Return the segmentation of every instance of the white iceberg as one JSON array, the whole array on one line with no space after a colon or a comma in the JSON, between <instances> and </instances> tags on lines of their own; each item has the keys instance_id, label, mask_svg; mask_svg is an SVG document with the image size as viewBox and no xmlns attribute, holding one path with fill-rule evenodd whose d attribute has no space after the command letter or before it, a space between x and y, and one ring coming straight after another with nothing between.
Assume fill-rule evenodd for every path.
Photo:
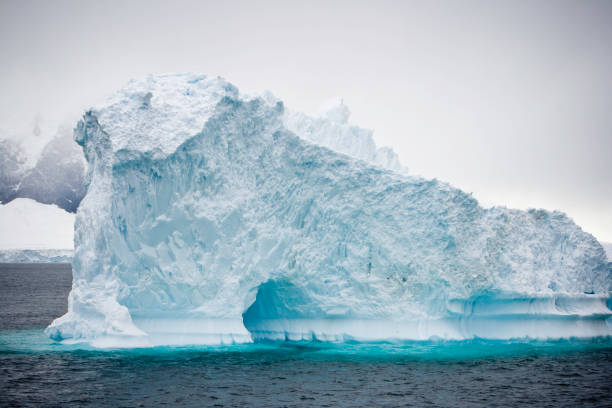
<instances>
[{"instance_id":1,"label":"white iceberg","mask_svg":"<svg viewBox=\"0 0 612 408\"><path fill-rule=\"evenodd\" d=\"M601 245L563 213L540 210L522 211L480 207L472 196L442 182L405 175L395 159L383 160L370 135L346 124L347 112L337 105L329 114L314 118L287 112L281 102L271 97L246 97L224 79L188 74L153 76L129 84L105 105L87 112L74 133L88 160L87 193L76 214L74 276L68 313L55 321L46 331L52 338L69 342L86 341L98 346L144 346L161 344L230 343L262 339L378 340L382 339L555 337L611 335L609 300L612 270Z\"/></svg>"}]
</instances>

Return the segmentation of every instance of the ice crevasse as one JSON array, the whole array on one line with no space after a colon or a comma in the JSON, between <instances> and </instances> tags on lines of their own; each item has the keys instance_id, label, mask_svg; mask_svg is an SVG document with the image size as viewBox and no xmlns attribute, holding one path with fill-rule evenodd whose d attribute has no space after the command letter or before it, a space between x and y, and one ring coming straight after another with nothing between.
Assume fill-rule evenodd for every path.
<instances>
[{"instance_id":1,"label":"ice crevasse","mask_svg":"<svg viewBox=\"0 0 612 408\"><path fill-rule=\"evenodd\" d=\"M521 211L498 207L483 209L472 196L445 183L407 175L390 149L376 149L370 132L348 123L348 109L339 101L315 117L292 112L271 95L247 96L223 79L191 74L151 76L131 82L104 105L86 113L75 129L75 139L82 146L88 163L87 192L76 214L73 282L67 314L55 320L45 331L54 339L69 342L85 341L97 346L145 346L167 344L211 344L255 341L260 339L293 340L354 341L531 337L606 336L612 334L610 299L612 268L601 245L563 213L540 210Z\"/></svg>"}]
</instances>

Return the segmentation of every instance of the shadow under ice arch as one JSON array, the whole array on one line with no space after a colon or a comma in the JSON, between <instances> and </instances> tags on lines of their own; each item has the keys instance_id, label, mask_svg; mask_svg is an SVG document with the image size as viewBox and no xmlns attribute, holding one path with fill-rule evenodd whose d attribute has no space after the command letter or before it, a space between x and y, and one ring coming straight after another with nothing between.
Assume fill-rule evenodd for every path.
<instances>
[{"instance_id":1,"label":"shadow under ice arch","mask_svg":"<svg viewBox=\"0 0 612 408\"><path fill-rule=\"evenodd\" d=\"M260 286L256 300L243 315L244 324L254 340L327 341L339 342L346 341L390 341L439 339L458 340L477 338L493 339L594 337L611 335L612 321L608 298L590 295L573 297L561 296L539 297L535 298L480 296L465 300L452 300L447 302L447 316L435 319L427 318L406 320L396 316L362 319L348 315L327 315L312 305L311 300L304 296L299 289L286 282L269 281Z\"/></svg>"}]
</instances>

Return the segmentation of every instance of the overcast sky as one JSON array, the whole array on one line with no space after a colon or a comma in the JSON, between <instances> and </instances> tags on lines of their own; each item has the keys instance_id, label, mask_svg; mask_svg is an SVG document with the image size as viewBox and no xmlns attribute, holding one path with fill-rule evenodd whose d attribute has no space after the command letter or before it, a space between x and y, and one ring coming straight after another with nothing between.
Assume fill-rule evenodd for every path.
<instances>
[{"instance_id":1,"label":"overcast sky","mask_svg":"<svg viewBox=\"0 0 612 408\"><path fill-rule=\"evenodd\" d=\"M602 241L612 241L612 1L494 1L300 2L80 1L0 1L0 131L6 136L22 138L31 133L36 116L51 129L63 121L74 122L83 111L131 79L151 73L193 71L223 76L245 91L270 90L292 108L311 113L328 98L340 95L352 111L351 122L375 130L376 144L392 146L412 173L447 181L473 194L486 206L494 204L522 208L534 207L563 210Z\"/></svg>"}]
</instances>

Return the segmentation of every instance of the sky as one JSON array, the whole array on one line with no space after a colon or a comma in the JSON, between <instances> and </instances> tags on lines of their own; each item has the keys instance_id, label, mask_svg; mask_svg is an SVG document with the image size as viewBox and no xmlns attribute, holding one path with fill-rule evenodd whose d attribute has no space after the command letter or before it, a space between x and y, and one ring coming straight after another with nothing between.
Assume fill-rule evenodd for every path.
<instances>
[{"instance_id":1,"label":"sky","mask_svg":"<svg viewBox=\"0 0 612 408\"><path fill-rule=\"evenodd\" d=\"M587 231L604 241L612 241L612 1L596 1L310 1L246 2L234 1L0 1L0 137L17 138L34 147L39 139L49 138L60 123L75 124L81 114L133 78L152 73L192 71L222 76L249 93L270 90L290 108L310 113L329 98L340 96L352 111L351 122L373 130L378 146L391 146L411 173L446 181L474 195L484 206L503 205L514 208L542 208L564 211ZM32 137L35 126L43 130Z\"/></svg>"}]
</instances>

